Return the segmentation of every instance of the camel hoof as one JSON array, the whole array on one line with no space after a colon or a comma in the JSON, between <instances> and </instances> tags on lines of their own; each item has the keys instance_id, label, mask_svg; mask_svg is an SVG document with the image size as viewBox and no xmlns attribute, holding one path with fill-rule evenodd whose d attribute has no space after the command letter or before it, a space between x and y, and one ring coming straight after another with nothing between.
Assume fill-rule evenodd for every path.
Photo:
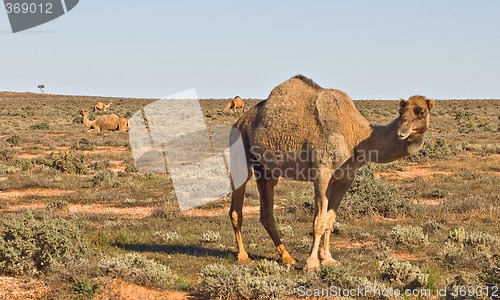
<instances>
[{"instance_id":1,"label":"camel hoof","mask_svg":"<svg viewBox=\"0 0 500 300\"><path fill-rule=\"evenodd\" d=\"M282 257L281 260L283 265L293 265L297 263L295 259L294 258L290 256L285 256L287 257Z\"/></svg>"},{"instance_id":2,"label":"camel hoof","mask_svg":"<svg viewBox=\"0 0 500 300\"><path fill-rule=\"evenodd\" d=\"M321 265L325 266L330 265L335 266L339 266L341 265L340 262L332 258L328 259L326 259L321 261Z\"/></svg>"},{"instance_id":3,"label":"camel hoof","mask_svg":"<svg viewBox=\"0 0 500 300\"><path fill-rule=\"evenodd\" d=\"M309 272L315 272L320 271L320 264L319 259L315 258L308 258L306 262L306 266L303 269L304 271Z\"/></svg>"},{"instance_id":4,"label":"camel hoof","mask_svg":"<svg viewBox=\"0 0 500 300\"><path fill-rule=\"evenodd\" d=\"M248 263L252 262L252 259L250 259L247 253L242 253L244 254L238 254L237 257L237 261L241 263Z\"/></svg>"}]
</instances>

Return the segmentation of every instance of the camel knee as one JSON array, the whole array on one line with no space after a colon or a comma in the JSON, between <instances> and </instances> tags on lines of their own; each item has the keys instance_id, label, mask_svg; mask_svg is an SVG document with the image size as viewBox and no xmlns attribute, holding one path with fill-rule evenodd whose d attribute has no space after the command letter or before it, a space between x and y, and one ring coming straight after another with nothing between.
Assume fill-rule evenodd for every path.
<instances>
[{"instance_id":1,"label":"camel knee","mask_svg":"<svg viewBox=\"0 0 500 300\"><path fill-rule=\"evenodd\" d=\"M269 214L265 213L261 213L260 218L260 223L266 228L271 228L269 227L273 225L273 216Z\"/></svg>"},{"instance_id":2,"label":"camel knee","mask_svg":"<svg viewBox=\"0 0 500 300\"><path fill-rule=\"evenodd\" d=\"M234 228L237 228L241 219L239 215L236 211L230 211L229 214L229 216L233 225Z\"/></svg>"}]
</instances>

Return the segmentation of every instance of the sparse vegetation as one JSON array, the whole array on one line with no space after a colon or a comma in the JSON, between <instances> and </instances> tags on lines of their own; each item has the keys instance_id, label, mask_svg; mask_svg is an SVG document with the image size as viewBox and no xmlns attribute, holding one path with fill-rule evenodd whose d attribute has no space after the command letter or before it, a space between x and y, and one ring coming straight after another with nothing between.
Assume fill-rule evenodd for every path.
<instances>
[{"instance_id":1,"label":"sparse vegetation","mask_svg":"<svg viewBox=\"0 0 500 300\"><path fill-rule=\"evenodd\" d=\"M49 130L50 128L49 123L47 122L42 122L40 123L34 124L30 126L30 129L35 130Z\"/></svg>"},{"instance_id":2,"label":"sparse vegetation","mask_svg":"<svg viewBox=\"0 0 500 300\"><path fill-rule=\"evenodd\" d=\"M403 262L397 260L393 258L389 258L383 262L380 270L381 278L388 281L404 286L405 289L413 289L426 286L428 282L429 275L420 270L420 268L411 264L407 261Z\"/></svg>"},{"instance_id":3,"label":"sparse vegetation","mask_svg":"<svg viewBox=\"0 0 500 300\"><path fill-rule=\"evenodd\" d=\"M396 244L407 245L420 245L424 246L429 243L427 234L426 236L423 231L422 227L412 226L406 226L396 225L391 231L389 236L391 241Z\"/></svg>"},{"instance_id":4,"label":"sparse vegetation","mask_svg":"<svg viewBox=\"0 0 500 300\"><path fill-rule=\"evenodd\" d=\"M236 265L234 236L227 215L229 196L191 211L180 212L169 174L145 174L136 170L131 154L127 134L112 132L89 133L81 124L80 108L90 108L96 101L113 102L112 111L127 117L153 100L145 99L114 99L32 94L8 96L0 92L2 98L0 156L0 215L4 225L0 224L0 273L4 276L16 276L19 282L36 281L52 291L45 299L87 299L105 297L114 278L127 288L133 283L157 292L166 289L227 299L247 297L257 299L297 297L297 286L320 290L332 286L351 288L368 286L381 289L412 287L412 282L425 288L478 285L485 286L499 285L498 247L500 206L498 154L500 154L499 131L495 130L499 120L498 101L437 101L431 119L431 127L423 151L410 159L384 165L370 164L360 170L351 190L341 204L331 240L332 255L342 267L323 266L320 272L310 274L300 271L310 251L312 238L311 221L314 214L314 191L310 183L281 180L275 191L275 219L284 244L299 264L291 268L282 266L273 261L279 258L259 220L259 197L253 180L247 185L243 226L245 244L254 264ZM395 116L388 107L397 107L396 101L356 101L355 105L375 124L385 124ZM201 104L207 125L232 125L238 117L220 113L226 102L215 100L202 100ZM458 133L460 123L470 118L474 133ZM46 122L50 130L35 130L29 127ZM7 239L9 232L16 232L16 239ZM208 266L220 265L209 273ZM398 263L384 263L391 258ZM249 108L258 101L247 102ZM79 250L79 241L86 246Z\"/></svg>"},{"instance_id":5,"label":"sparse vegetation","mask_svg":"<svg viewBox=\"0 0 500 300\"><path fill-rule=\"evenodd\" d=\"M394 186L389 185L385 179L381 178L376 178L373 165L369 164L362 167L355 178L349 191L341 203L339 210L339 216L342 218L350 218L359 216L380 215L386 217L391 217L405 215L412 215L415 211L415 206L411 203L410 199L401 194Z\"/></svg>"},{"instance_id":6,"label":"sparse vegetation","mask_svg":"<svg viewBox=\"0 0 500 300\"><path fill-rule=\"evenodd\" d=\"M12 275L20 275L24 274L33 275L37 274L53 263L62 259L67 255L77 257L84 254L88 251L88 245L82 235L82 231L77 220L68 220L57 217L55 218L50 218L43 215L37 215L29 211L15 216L14 217L4 221L0 242L0 273Z\"/></svg>"}]
</instances>

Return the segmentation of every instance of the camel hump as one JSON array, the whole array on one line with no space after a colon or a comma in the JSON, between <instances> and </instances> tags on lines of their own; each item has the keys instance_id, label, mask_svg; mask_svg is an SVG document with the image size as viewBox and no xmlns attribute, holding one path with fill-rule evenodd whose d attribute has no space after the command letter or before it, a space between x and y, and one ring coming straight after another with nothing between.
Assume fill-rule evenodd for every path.
<instances>
[{"instance_id":1,"label":"camel hump","mask_svg":"<svg viewBox=\"0 0 500 300\"><path fill-rule=\"evenodd\" d=\"M320 86L315 82L311 79L301 74L299 74L295 76L290 79L297 79L301 81L307 85L315 89L322 89L322 87Z\"/></svg>"}]
</instances>

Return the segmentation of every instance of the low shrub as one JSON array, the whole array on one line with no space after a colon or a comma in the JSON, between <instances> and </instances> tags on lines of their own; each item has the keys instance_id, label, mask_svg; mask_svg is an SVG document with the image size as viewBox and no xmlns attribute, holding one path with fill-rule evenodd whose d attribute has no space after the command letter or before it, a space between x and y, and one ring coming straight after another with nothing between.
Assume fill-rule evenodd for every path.
<instances>
[{"instance_id":1,"label":"low shrub","mask_svg":"<svg viewBox=\"0 0 500 300\"><path fill-rule=\"evenodd\" d=\"M170 269L169 267L158 262L152 259L148 259L136 253L129 253L121 256L111 257L106 256L98 262L98 268L103 274L115 276L141 285L165 289L174 287L177 277Z\"/></svg>"},{"instance_id":2,"label":"low shrub","mask_svg":"<svg viewBox=\"0 0 500 300\"><path fill-rule=\"evenodd\" d=\"M93 299L99 290L99 284L84 276L76 280L76 282L72 285L72 289L74 293L75 293L84 299Z\"/></svg>"},{"instance_id":3,"label":"low shrub","mask_svg":"<svg viewBox=\"0 0 500 300\"><path fill-rule=\"evenodd\" d=\"M45 270L45 268L69 255L76 257L85 254L88 250L87 242L83 238L79 222L76 220L68 220L61 218L50 218L44 215L39 215L35 216L33 212L29 211L13 217L4 221L3 231L0 240L0 273L12 275L22 275L24 274L33 275Z\"/></svg>"},{"instance_id":4,"label":"low shrub","mask_svg":"<svg viewBox=\"0 0 500 300\"><path fill-rule=\"evenodd\" d=\"M405 245L428 245L428 237L423 231L422 227L412 226L405 226L397 225L393 227L389 235L390 240L396 244Z\"/></svg>"},{"instance_id":5,"label":"low shrub","mask_svg":"<svg viewBox=\"0 0 500 300\"><path fill-rule=\"evenodd\" d=\"M367 291L373 291L364 295L363 294L364 298L385 298L378 292L387 290L387 287L382 283L375 280L371 280L366 277L362 276L354 276L350 275L346 270L339 268L335 266L324 266L321 270L319 276L320 285L322 285L327 288L332 287L338 287L338 291L344 291L340 293L352 290L358 290L359 288L363 288ZM311 286L316 286L319 284L314 282L306 282Z\"/></svg>"},{"instance_id":6,"label":"low shrub","mask_svg":"<svg viewBox=\"0 0 500 300\"><path fill-rule=\"evenodd\" d=\"M434 220L429 220L425 222L423 226L423 232L424 234L435 233L443 229L444 227L444 225Z\"/></svg>"},{"instance_id":7,"label":"low shrub","mask_svg":"<svg viewBox=\"0 0 500 300\"><path fill-rule=\"evenodd\" d=\"M484 247L474 248L469 247L465 247L462 245L458 245L451 243L446 243L445 247L438 253L438 257L443 265L450 269L462 269L466 268L470 269L479 268L490 265L493 257L493 255L490 250Z\"/></svg>"},{"instance_id":8,"label":"low shrub","mask_svg":"<svg viewBox=\"0 0 500 300\"><path fill-rule=\"evenodd\" d=\"M483 245L490 246L495 244L499 242L498 238L492 235L486 233L480 232L466 231L462 226L457 228L453 229L449 232L449 239L453 241L464 245L465 246L474 246Z\"/></svg>"},{"instance_id":9,"label":"low shrub","mask_svg":"<svg viewBox=\"0 0 500 300\"><path fill-rule=\"evenodd\" d=\"M94 174L93 179L92 177L92 182L94 186L110 186L113 184L114 172L110 170L100 170Z\"/></svg>"},{"instance_id":10,"label":"low shrub","mask_svg":"<svg viewBox=\"0 0 500 300\"><path fill-rule=\"evenodd\" d=\"M453 151L452 147L448 144L444 138L439 137L434 139L426 139L423 146L420 151L415 154L406 157L405 160L416 162L428 160L433 160L446 159L453 155Z\"/></svg>"},{"instance_id":11,"label":"low shrub","mask_svg":"<svg viewBox=\"0 0 500 300\"><path fill-rule=\"evenodd\" d=\"M12 147L8 146L4 146L0 145L0 161L11 161L15 156L15 151Z\"/></svg>"},{"instance_id":12,"label":"low shrub","mask_svg":"<svg viewBox=\"0 0 500 300\"><path fill-rule=\"evenodd\" d=\"M203 243L213 243L220 242L222 239L222 237L220 233L215 231L210 230L208 231L203 232L200 241Z\"/></svg>"},{"instance_id":13,"label":"low shrub","mask_svg":"<svg viewBox=\"0 0 500 300\"><path fill-rule=\"evenodd\" d=\"M52 153L49 158L53 160L52 161L49 166L59 171L64 173L75 174L86 174L85 159L85 155L82 153L70 151L69 152L56 153L56 154Z\"/></svg>"},{"instance_id":14,"label":"low shrub","mask_svg":"<svg viewBox=\"0 0 500 300\"><path fill-rule=\"evenodd\" d=\"M289 274L290 268L279 265L278 262L262 260L250 266L246 265L238 265L234 264L230 265L219 264L209 265L203 268L200 274L202 282L201 281L200 292L213 298L218 299L283 299L289 296L294 295L296 284Z\"/></svg>"},{"instance_id":15,"label":"low shrub","mask_svg":"<svg viewBox=\"0 0 500 300\"><path fill-rule=\"evenodd\" d=\"M92 150L95 148L95 144L91 141L86 138L79 139L81 140L76 141L72 147L72 149L77 150Z\"/></svg>"},{"instance_id":16,"label":"low shrub","mask_svg":"<svg viewBox=\"0 0 500 300\"><path fill-rule=\"evenodd\" d=\"M21 139L22 138L18 135L14 135L10 137L11 138L6 139L6 142L10 144L12 146L19 146Z\"/></svg>"},{"instance_id":17,"label":"low shrub","mask_svg":"<svg viewBox=\"0 0 500 300\"><path fill-rule=\"evenodd\" d=\"M399 285L403 285L405 289L413 289L426 286L428 282L429 275L420 270L420 268L411 264L407 261L403 262L397 260L393 258L388 258L382 262L380 269L380 275L382 279Z\"/></svg>"},{"instance_id":18,"label":"low shrub","mask_svg":"<svg viewBox=\"0 0 500 300\"><path fill-rule=\"evenodd\" d=\"M368 164L359 169L350 189L342 201L339 210L339 218L349 218L367 215L380 215L384 217L394 217L400 215L412 215L415 211L415 207L409 198L402 195L398 189L388 184L384 178L376 178L374 174L374 168L372 164Z\"/></svg>"},{"instance_id":19,"label":"low shrub","mask_svg":"<svg viewBox=\"0 0 500 300\"><path fill-rule=\"evenodd\" d=\"M43 122L35 124L34 124L28 127L31 129L34 130L49 130L50 128L49 123L47 122Z\"/></svg>"}]
</instances>

